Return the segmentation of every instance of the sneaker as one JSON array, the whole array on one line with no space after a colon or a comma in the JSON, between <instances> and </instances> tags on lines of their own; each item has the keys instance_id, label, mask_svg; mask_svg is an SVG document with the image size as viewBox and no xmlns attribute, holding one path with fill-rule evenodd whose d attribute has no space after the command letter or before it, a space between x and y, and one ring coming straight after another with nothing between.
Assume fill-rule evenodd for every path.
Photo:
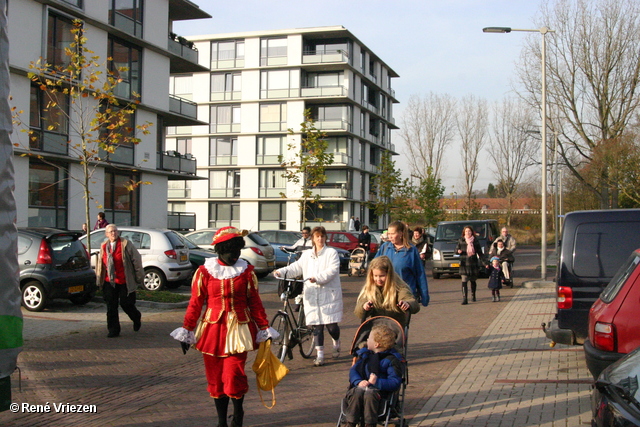
<instances>
[{"instance_id":1,"label":"sneaker","mask_svg":"<svg viewBox=\"0 0 640 427\"><path fill-rule=\"evenodd\" d=\"M324 359L320 358L316 358L314 361L314 366L319 367L319 366L323 366L325 364Z\"/></svg>"},{"instance_id":2,"label":"sneaker","mask_svg":"<svg viewBox=\"0 0 640 427\"><path fill-rule=\"evenodd\" d=\"M335 358L339 358L340 356L341 349L340 340L334 342L333 349L332 357Z\"/></svg>"}]
</instances>

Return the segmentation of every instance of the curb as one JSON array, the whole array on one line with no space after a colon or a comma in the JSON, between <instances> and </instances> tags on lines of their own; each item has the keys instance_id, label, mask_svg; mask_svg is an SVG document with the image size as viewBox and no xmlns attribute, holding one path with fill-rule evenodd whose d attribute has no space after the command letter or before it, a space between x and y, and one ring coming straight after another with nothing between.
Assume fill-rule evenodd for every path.
<instances>
[{"instance_id":1,"label":"curb","mask_svg":"<svg viewBox=\"0 0 640 427\"><path fill-rule=\"evenodd\" d=\"M555 282L551 281L541 280L534 280L530 281L526 281L521 284L525 288L530 288L528 289L537 288L551 288L555 287Z\"/></svg>"}]
</instances>

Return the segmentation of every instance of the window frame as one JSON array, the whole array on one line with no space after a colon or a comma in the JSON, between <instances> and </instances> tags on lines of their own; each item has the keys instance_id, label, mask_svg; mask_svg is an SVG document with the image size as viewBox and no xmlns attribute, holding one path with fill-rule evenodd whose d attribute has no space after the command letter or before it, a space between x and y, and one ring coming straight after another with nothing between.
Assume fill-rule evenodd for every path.
<instances>
[{"instance_id":1,"label":"window frame","mask_svg":"<svg viewBox=\"0 0 640 427\"><path fill-rule=\"evenodd\" d=\"M143 70L142 69L142 50L137 46L115 37L109 36L107 46L108 57L112 59L108 61L108 69L114 76L123 80L114 87L114 95L124 99L137 100L141 101L142 81ZM120 71L117 69L125 62L116 63L115 45L121 46L126 56L126 70ZM137 52L137 58L134 58L133 52ZM138 67L134 67L133 64L138 64Z\"/></svg>"},{"instance_id":2,"label":"window frame","mask_svg":"<svg viewBox=\"0 0 640 427\"><path fill-rule=\"evenodd\" d=\"M133 5L132 9L127 9L131 11L131 17L119 11L124 10L124 9L116 7L120 0L110 0L108 6L108 20L109 24L127 33L139 38L143 38L144 1L145 0L129 0Z\"/></svg>"},{"instance_id":3,"label":"window frame","mask_svg":"<svg viewBox=\"0 0 640 427\"><path fill-rule=\"evenodd\" d=\"M240 117L241 113L241 104L214 104L210 105L209 130L211 134L222 133L237 133L241 131L241 121ZM229 122L220 123L218 122L223 115L222 108L229 108Z\"/></svg>"},{"instance_id":4,"label":"window frame","mask_svg":"<svg viewBox=\"0 0 640 427\"><path fill-rule=\"evenodd\" d=\"M212 41L209 48L210 50L210 69L212 70L234 68L240 68L244 67L245 59L244 50L245 44L244 39L234 39L230 40L218 40ZM222 44L234 43L233 54L231 58L220 58L220 52L231 52L231 50L220 50L219 47Z\"/></svg>"},{"instance_id":5,"label":"window frame","mask_svg":"<svg viewBox=\"0 0 640 427\"><path fill-rule=\"evenodd\" d=\"M209 138L209 166L224 165L237 165L238 161L237 162L238 138L236 137L218 137L214 136ZM230 145L230 154L219 154L220 142L227 143Z\"/></svg>"},{"instance_id":6,"label":"window frame","mask_svg":"<svg viewBox=\"0 0 640 427\"><path fill-rule=\"evenodd\" d=\"M57 166L36 161L30 160L29 165L28 180L28 216L27 223L29 227L42 226L64 229L68 228L68 208L67 204L68 198L68 176L65 165ZM37 174L31 173L37 170L55 174L52 182L43 182L39 180L35 180ZM44 197L34 197L35 195L41 196L45 193L50 194L49 199L53 202L48 205L43 205ZM39 186L37 189L31 187L34 183ZM53 211L53 216L45 214ZM47 221L47 219L53 219L53 222Z\"/></svg>"}]
</instances>

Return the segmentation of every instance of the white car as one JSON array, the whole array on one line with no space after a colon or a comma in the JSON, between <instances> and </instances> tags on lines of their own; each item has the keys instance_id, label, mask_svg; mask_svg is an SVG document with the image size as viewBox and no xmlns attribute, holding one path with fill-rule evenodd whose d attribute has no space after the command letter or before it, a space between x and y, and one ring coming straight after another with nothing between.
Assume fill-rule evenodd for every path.
<instances>
[{"instance_id":1,"label":"white car","mask_svg":"<svg viewBox=\"0 0 640 427\"><path fill-rule=\"evenodd\" d=\"M244 237L245 245L241 252L241 258L245 260L254 267L257 277L262 278L266 277L269 273L275 269L276 263L276 259L274 250L268 241L255 232L251 232ZM217 229L201 229L185 234L186 237L201 248L214 250L214 246L212 242Z\"/></svg>"},{"instance_id":2,"label":"white car","mask_svg":"<svg viewBox=\"0 0 640 427\"><path fill-rule=\"evenodd\" d=\"M150 228L117 226L121 236L132 242L141 254L143 267L145 271L144 288L151 291L161 290L166 287L175 288L179 286L190 277L193 267L189 258L189 250L179 235L174 231L166 229L158 229ZM92 266L95 268L101 243L106 239L104 228L90 232L91 240L91 256ZM87 246L86 235L79 239Z\"/></svg>"}]
</instances>

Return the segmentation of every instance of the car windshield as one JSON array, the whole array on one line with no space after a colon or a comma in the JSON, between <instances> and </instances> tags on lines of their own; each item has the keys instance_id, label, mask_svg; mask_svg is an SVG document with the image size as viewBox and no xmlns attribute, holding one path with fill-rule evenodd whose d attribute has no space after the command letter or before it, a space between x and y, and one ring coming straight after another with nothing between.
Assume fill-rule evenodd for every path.
<instances>
[{"instance_id":1,"label":"car windshield","mask_svg":"<svg viewBox=\"0 0 640 427\"><path fill-rule=\"evenodd\" d=\"M249 233L248 236L252 241L261 246L270 246L269 242L263 238L263 237L256 233Z\"/></svg>"},{"instance_id":2,"label":"car windshield","mask_svg":"<svg viewBox=\"0 0 640 427\"><path fill-rule=\"evenodd\" d=\"M176 234L176 237L182 241L183 245L190 249L202 249L186 237L182 235L178 234Z\"/></svg>"},{"instance_id":3,"label":"car windshield","mask_svg":"<svg viewBox=\"0 0 640 427\"><path fill-rule=\"evenodd\" d=\"M173 248L176 249L181 249L185 247L186 246L186 242L181 238L183 236L179 236L178 233L171 231L167 231L169 232L165 232L165 234L171 243Z\"/></svg>"},{"instance_id":4,"label":"car windshield","mask_svg":"<svg viewBox=\"0 0 640 427\"><path fill-rule=\"evenodd\" d=\"M436 241L457 241L461 237L463 228L469 224L474 230L478 238L483 239L487 238L487 227L485 223L479 224L452 223L450 224L442 224L438 225L435 238Z\"/></svg>"}]
</instances>

